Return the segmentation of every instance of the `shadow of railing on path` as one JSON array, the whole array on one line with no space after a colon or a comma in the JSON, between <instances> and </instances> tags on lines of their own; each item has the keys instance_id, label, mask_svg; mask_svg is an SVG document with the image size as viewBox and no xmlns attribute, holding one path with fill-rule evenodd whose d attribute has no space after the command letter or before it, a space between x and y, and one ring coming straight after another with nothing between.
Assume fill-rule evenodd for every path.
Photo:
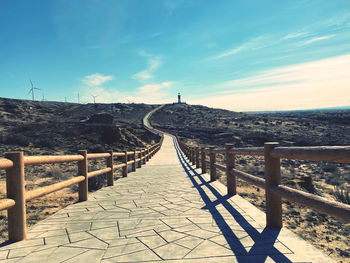
<instances>
[{"instance_id":1,"label":"shadow of railing on path","mask_svg":"<svg viewBox=\"0 0 350 263\"><path fill-rule=\"evenodd\" d=\"M239 263L255 262L265 262L268 256L272 259L277 262L287 263L291 262L284 254L273 246L276 241L281 229L279 228L264 228L261 233L246 220L242 214L229 203L228 200L231 196L221 194L194 169L193 169L180 149L175 138L172 139L180 162L192 183L199 193L206 205L202 208L208 210L212 215L216 223L236 257L236 258ZM235 234L223 216L216 208L220 203L232 216L235 220L244 230L250 237L254 241L254 245L251 247L246 249L240 240ZM206 186L216 198L216 201L211 201L209 197L204 190ZM200 184L193 178L196 177L200 180L201 184Z\"/></svg>"}]
</instances>

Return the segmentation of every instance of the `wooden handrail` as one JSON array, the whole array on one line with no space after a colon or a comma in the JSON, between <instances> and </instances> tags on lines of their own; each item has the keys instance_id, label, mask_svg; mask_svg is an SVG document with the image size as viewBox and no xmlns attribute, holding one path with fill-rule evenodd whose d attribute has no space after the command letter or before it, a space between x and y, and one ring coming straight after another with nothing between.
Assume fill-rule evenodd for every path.
<instances>
[{"instance_id":1,"label":"wooden handrail","mask_svg":"<svg viewBox=\"0 0 350 263\"><path fill-rule=\"evenodd\" d=\"M88 178L94 177L96 176L110 172L112 170L109 166L108 168L106 168L94 171L88 173Z\"/></svg>"},{"instance_id":2,"label":"wooden handrail","mask_svg":"<svg viewBox=\"0 0 350 263\"><path fill-rule=\"evenodd\" d=\"M94 159L105 158L110 157L110 153L89 153L91 154L87 154L87 157L90 161L90 159Z\"/></svg>"},{"instance_id":3,"label":"wooden handrail","mask_svg":"<svg viewBox=\"0 0 350 263\"><path fill-rule=\"evenodd\" d=\"M154 144L149 147L135 151L116 152L110 151L106 153L88 153L85 151L79 151L77 155L54 155L32 156L24 156L22 152L6 153L6 158L0 158L0 169L6 170L7 198L0 199L0 210L8 209L8 229L10 241L19 241L26 238L26 215L25 202L49 194L78 183L79 185L79 200L84 201L88 199L88 179L102 174L107 174L107 183L109 187L114 184L113 171L118 168L123 168L124 174L127 173L127 165L132 164L136 171L136 162L147 162L160 148L163 141L163 135L159 142ZM24 167L30 165L62 163L65 162L78 162L78 176L73 178L50 185L42 187L29 191L25 191L24 171ZM88 172L88 161L94 159L107 159L107 167L99 170ZM114 158L123 156L124 163L113 165ZM129 155L133 156L133 160L127 161Z\"/></svg>"},{"instance_id":4,"label":"wooden handrail","mask_svg":"<svg viewBox=\"0 0 350 263\"><path fill-rule=\"evenodd\" d=\"M0 210L10 209L11 208L15 206L15 200L7 198L5 199L1 199L0 202Z\"/></svg>"},{"instance_id":5,"label":"wooden handrail","mask_svg":"<svg viewBox=\"0 0 350 263\"><path fill-rule=\"evenodd\" d=\"M271 153L273 157L289 159L303 160L314 161L324 161L340 163L350 163L350 146L318 146L314 147L278 147L274 149Z\"/></svg>"},{"instance_id":6,"label":"wooden handrail","mask_svg":"<svg viewBox=\"0 0 350 263\"><path fill-rule=\"evenodd\" d=\"M24 165L28 165L47 164L60 163L67 162L78 161L82 161L84 158L80 155L45 155L41 156L25 156L24 159Z\"/></svg>"},{"instance_id":7,"label":"wooden handrail","mask_svg":"<svg viewBox=\"0 0 350 263\"><path fill-rule=\"evenodd\" d=\"M203 173L207 171L203 168L203 164L210 165L210 177L212 181L216 180L216 168L225 172L226 169L228 194L236 194L236 187L235 176L266 190L266 223L267 227L282 227L282 205L281 198L306 206L335 217L349 223L350 221L350 205L328 200L324 198L282 185L281 186L280 159L288 159L318 161L324 161L342 163L350 163L350 146L325 146L303 147L281 147L276 143L265 143L265 147L234 148L230 145L226 145L226 151L212 146L208 148L202 146L200 159ZM241 171L234 168L234 155L264 156L265 160L265 179ZM188 158L190 162L193 162L195 152L198 147L188 146L183 143L176 137L179 145L181 149ZM226 154L226 165L216 164L216 154ZM206 160L206 156L210 156L210 161Z\"/></svg>"},{"instance_id":8,"label":"wooden handrail","mask_svg":"<svg viewBox=\"0 0 350 263\"><path fill-rule=\"evenodd\" d=\"M12 167L13 166L13 162L11 160L4 158L0 158L0 169L7 169Z\"/></svg>"},{"instance_id":9,"label":"wooden handrail","mask_svg":"<svg viewBox=\"0 0 350 263\"><path fill-rule=\"evenodd\" d=\"M29 191L26 192L25 197L26 201L27 201L46 195L60 190L64 188L68 187L77 183L83 182L85 179L85 177L83 176L78 176L73 178L47 186L41 187L37 189Z\"/></svg>"}]
</instances>

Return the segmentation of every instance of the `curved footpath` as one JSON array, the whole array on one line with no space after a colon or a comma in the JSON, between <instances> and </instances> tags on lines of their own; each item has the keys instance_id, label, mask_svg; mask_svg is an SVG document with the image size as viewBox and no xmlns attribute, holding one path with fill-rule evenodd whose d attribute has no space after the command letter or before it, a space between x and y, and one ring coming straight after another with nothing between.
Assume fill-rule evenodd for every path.
<instances>
[{"instance_id":1,"label":"curved footpath","mask_svg":"<svg viewBox=\"0 0 350 263\"><path fill-rule=\"evenodd\" d=\"M179 149L176 141L172 136L165 134L162 148L146 165L124 178L117 180L113 187L105 187L89 196L89 201L73 204L42 221L30 229L27 240L0 247L0 259L9 262L134 262L242 262L333 262L332 260L285 228L279 229L264 229L265 214L237 195L232 197L226 195L226 188L219 182L210 182L208 174L200 174L199 170L192 167Z\"/></svg>"}]
</instances>

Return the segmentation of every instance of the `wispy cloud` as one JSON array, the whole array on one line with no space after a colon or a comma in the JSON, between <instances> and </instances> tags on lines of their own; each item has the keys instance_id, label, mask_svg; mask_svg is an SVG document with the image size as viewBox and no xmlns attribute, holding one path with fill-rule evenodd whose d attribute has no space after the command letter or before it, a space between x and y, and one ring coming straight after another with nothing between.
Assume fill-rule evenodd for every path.
<instances>
[{"instance_id":1,"label":"wispy cloud","mask_svg":"<svg viewBox=\"0 0 350 263\"><path fill-rule=\"evenodd\" d=\"M283 37L283 40L298 38L306 37L312 35L311 33L301 30L302 31L298 31L290 33Z\"/></svg>"},{"instance_id":2,"label":"wispy cloud","mask_svg":"<svg viewBox=\"0 0 350 263\"><path fill-rule=\"evenodd\" d=\"M106 82L111 80L114 79L114 76L110 75L104 75L97 73L89 75L81 79L83 83L87 85L92 87L97 86L99 86Z\"/></svg>"},{"instance_id":3,"label":"wispy cloud","mask_svg":"<svg viewBox=\"0 0 350 263\"><path fill-rule=\"evenodd\" d=\"M325 36L315 37L307 40L300 45L304 45L302 46L307 45L308 45L315 42L328 39L332 38L336 35L329 35Z\"/></svg>"},{"instance_id":4,"label":"wispy cloud","mask_svg":"<svg viewBox=\"0 0 350 263\"><path fill-rule=\"evenodd\" d=\"M148 67L145 69L133 75L133 79L135 79L139 81L144 81L152 79L154 77L153 75L156 70L162 65L162 59L158 56L151 55L144 52L141 52L140 55L144 57L147 57L148 59L147 64L148 62Z\"/></svg>"},{"instance_id":5,"label":"wispy cloud","mask_svg":"<svg viewBox=\"0 0 350 263\"><path fill-rule=\"evenodd\" d=\"M276 44L274 41L268 43L266 42L267 36L263 35L258 37L257 37L250 40L244 43L229 50L227 50L219 54L209 58L209 60L215 60L224 58L232 56L245 51L261 49L271 45Z\"/></svg>"},{"instance_id":6,"label":"wispy cloud","mask_svg":"<svg viewBox=\"0 0 350 263\"><path fill-rule=\"evenodd\" d=\"M350 105L350 92L349 88L350 78L348 71L350 67L350 54L342 56L289 66L266 71L247 78L228 81L223 83L219 83L214 87L215 93L205 97L189 100L189 103L209 105L209 106L241 111L258 110L284 110L313 108L332 107Z\"/></svg>"}]
</instances>

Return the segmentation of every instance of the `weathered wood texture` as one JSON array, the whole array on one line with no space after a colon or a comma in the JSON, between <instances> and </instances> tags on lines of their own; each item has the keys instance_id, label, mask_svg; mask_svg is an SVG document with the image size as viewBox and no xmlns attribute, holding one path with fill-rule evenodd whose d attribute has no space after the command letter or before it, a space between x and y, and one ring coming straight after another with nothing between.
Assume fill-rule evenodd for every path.
<instances>
[{"instance_id":1,"label":"weathered wood texture","mask_svg":"<svg viewBox=\"0 0 350 263\"><path fill-rule=\"evenodd\" d=\"M281 185L280 158L301 160L322 161L345 163L350 163L350 146L328 146L306 147L279 147L279 143L265 143L264 148L260 147L240 148L233 148L233 145L228 144L224 150L213 147L206 148L201 146L200 155L202 173L206 173L206 166L210 164L210 175L211 181L216 181L216 169L222 170L226 170L228 194L236 194L236 177L240 178L257 186L265 189L267 211L266 212L266 226L272 228L278 228L282 227L282 198L292 201L338 218L348 223L350 222L350 205L328 200L318 196ZM234 168L234 155L264 156L265 160L265 179L238 170ZM198 157L195 152L197 148L189 146L179 141L180 147L190 161L197 166L197 161L192 161ZM225 153L226 163L227 164L223 165L216 163L216 153ZM205 159L208 153L210 161Z\"/></svg>"}]
</instances>

